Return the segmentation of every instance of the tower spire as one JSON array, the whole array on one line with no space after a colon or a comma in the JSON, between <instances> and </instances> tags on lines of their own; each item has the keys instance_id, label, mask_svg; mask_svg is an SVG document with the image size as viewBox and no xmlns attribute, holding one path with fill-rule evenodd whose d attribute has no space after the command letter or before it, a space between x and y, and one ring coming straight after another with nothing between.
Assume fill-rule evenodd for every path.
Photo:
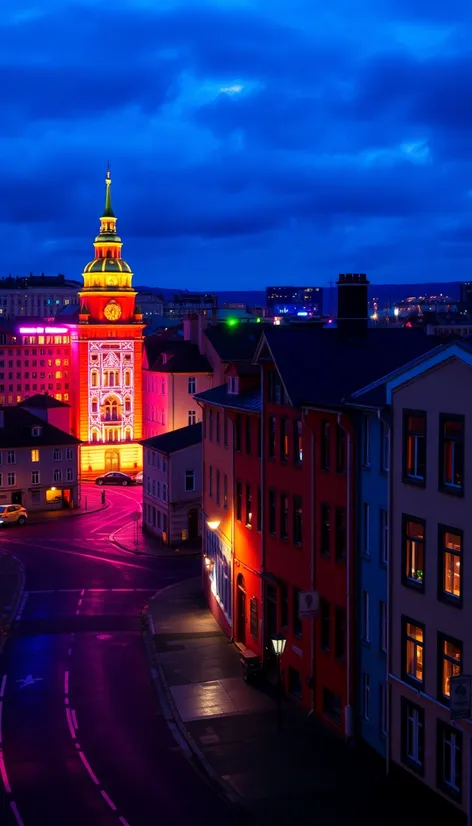
<instances>
[{"instance_id":1,"label":"tower spire","mask_svg":"<svg viewBox=\"0 0 472 826\"><path fill-rule=\"evenodd\" d=\"M112 206L111 199L111 189L110 191L111 183L111 179L110 164L108 160L105 184L106 182L106 195L105 208L102 218L115 218Z\"/></svg>"}]
</instances>

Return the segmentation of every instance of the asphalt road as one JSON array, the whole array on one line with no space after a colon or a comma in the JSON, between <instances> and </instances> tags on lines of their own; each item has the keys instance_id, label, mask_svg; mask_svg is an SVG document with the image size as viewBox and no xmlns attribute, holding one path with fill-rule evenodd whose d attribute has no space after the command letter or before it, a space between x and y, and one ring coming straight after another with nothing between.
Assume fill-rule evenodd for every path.
<instances>
[{"instance_id":1,"label":"asphalt road","mask_svg":"<svg viewBox=\"0 0 472 826\"><path fill-rule=\"evenodd\" d=\"M92 514L1 531L0 548L19 557L26 567L26 591L15 626L0 663L0 777L3 788L0 804L0 825L14 826L189 826L237 823L238 817L180 751L163 718L151 680L140 629L141 608L154 592L196 574L200 562L192 558L146 560L119 550L109 539L110 534L130 519L142 494L141 489L107 490L109 509Z\"/></svg>"}]
</instances>

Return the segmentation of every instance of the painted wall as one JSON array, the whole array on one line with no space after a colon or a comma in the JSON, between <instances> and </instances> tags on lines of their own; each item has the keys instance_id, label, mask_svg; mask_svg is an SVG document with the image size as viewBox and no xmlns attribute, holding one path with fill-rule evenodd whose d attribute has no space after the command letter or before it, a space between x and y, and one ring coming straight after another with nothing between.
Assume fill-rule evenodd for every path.
<instances>
[{"instance_id":1,"label":"painted wall","mask_svg":"<svg viewBox=\"0 0 472 826\"><path fill-rule=\"evenodd\" d=\"M14 448L13 453L14 461L8 461L7 450L0 451L0 504L14 503L23 505L28 511L61 509L63 505L62 491L69 491L68 496L77 507L78 501L78 446L58 446L54 447L50 446L38 446L36 455L31 448Z\"/></svg>"},{"instance_id":2,"label":"painted wall","mask_svg":"<svg viewBox=\"0 0 472 826\"><path fill-rule=\"evenodd\" d=\"M212 386L212 374L181 373L175 374L146 370L142 370L143 386L144 437L147 438L187 426L188 424L200 422L202 417L201 408L193 398L193 394L189 392L189 378L195 378L196 393L204 392ZM190 411L194 411L195 417L193 421L188 420Z\"/></svg>"},{"instance_id":3,"label":"painted wall","mask_svg":"<svg viewBox=\"0 0 472 826\"><path fill-rule=\"evenodd\" d=\"M182 531L188 529L188 514L191 509L198 509L200 525L202 470L202 446L199 444L168 455L145 446L143 455L144 467L143 485L144 527L147 532L160 537L166 534L165 541L169 543L182 541ZM185 491L185 471L194 469L195 491Z\"/></svg>"}]
</instances>

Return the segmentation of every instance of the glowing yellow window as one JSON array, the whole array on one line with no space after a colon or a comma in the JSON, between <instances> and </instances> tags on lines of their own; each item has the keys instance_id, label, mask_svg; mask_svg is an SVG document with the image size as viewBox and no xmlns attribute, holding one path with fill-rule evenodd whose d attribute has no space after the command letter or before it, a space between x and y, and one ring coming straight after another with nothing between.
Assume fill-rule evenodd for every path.
<instances>
[{"instance_id":1,"label":"glowing yellow window","mask_svg":"<svg viewBox=\"0 0 472 826\"><path fill-rule=\"evenodd\" d=\"M31 452L31 461L34 462L39 462L40 460L40 454L39 449L32 449Z\"/></svg>"},{"instance_id":2,"label":"glowing yellow window","mask_svg":"<svg viewBox=\"0 0 472 826\"><path fill-rule=\"evenodd\" d=\"M56 371L55 376L56 379L61 379L62 377L62 372L60 371Z\"/></svg>"},{"instance_id":3,"label":"glowing yellow window","mask_svg":"<svg viewBox=\"0 0 472 826\"><path fill-rule=\"evenodd\" d=\"M423 627L412 623L406 622L405 636L406 648L406 655L405 670L407 676L419 682L423 682L423 662L424 634Z\"/></svg>"}]
</instances>

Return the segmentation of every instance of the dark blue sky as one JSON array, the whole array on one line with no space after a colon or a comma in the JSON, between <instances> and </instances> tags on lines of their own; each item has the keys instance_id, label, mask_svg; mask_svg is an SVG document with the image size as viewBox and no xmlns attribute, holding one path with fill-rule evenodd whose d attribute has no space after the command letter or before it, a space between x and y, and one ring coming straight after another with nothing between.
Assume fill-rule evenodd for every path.
<instances>
[{"instance_id":1,"label":"dark blue sky","mask_svg":"<svg viewBox=\"0 0 472 826\"><path fill-rule=\"evenodd\" d=\"M135 273L135 283L196 288L261 288L270 283L326 283L341 271L366 271L372 283L471 278L472 270L472 0L176 0L76 0L43 0L35 5L17 0L1 15L0 228L2 275L44 271L78 277L90 257L103 201L106 161L111 160L114 205L126 257Z\"/></svg>"}]
</instances>

